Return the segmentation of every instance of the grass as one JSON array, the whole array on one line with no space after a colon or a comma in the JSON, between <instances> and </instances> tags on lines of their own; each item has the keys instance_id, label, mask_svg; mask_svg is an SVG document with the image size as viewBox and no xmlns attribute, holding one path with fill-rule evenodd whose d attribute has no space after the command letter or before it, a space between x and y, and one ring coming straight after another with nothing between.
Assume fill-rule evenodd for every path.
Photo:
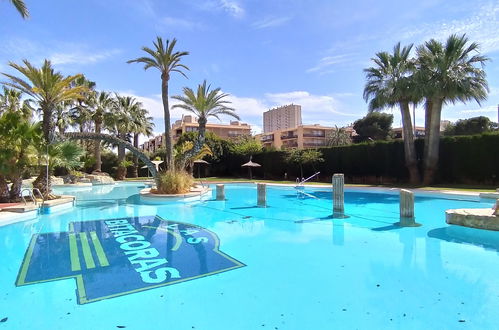
<instances>
[{"instance_id":1,"label":"grass","mask_svg":"<svg viewBox=\"0 0 499 330\"><path fill-rule=\"evenodd\" d=\"M458 185L442 185L424 186L402 185L379 185L357 184L346 184L346 186L353 187L374 187L397 188L414 188L426 190L453 190L458 191L481 192L494 192L497 190L493 187L487 186ZM209 178L201 178L202 181L206 183L217 182L255 182L264 183L287 184L296 184L296 181L272 180L262 180L256 179L252 180L241 178L239 178L207 177ZM330 185L330 183L324 182L307 182L306 185Z\"/></svg>"},{"instance_id":2,"label":"grass","mask_svg":"<svg viewBox=\"0 0 499 330\"><path fill-rule=\"evenodd\" d=\"M346 184L346 186L353 187L374 187L397 188L401 188L414 189L414 188L426 190L452 190L456 191L479 192L496 192L496 188L491 186L469 185L454 185L450 184L446 185L418 186L400 184L388 185L379 185L357 184ZM296 184L296 181L274 180L265 180L255 179L251 180L247 178L237 178L215 177L200 178L204 183L225 182L254 182L263 183L286 184ZM137 178L127 178L126 181L141 181L151 179L146 177L141 177ZM330 183L324 182L317 182L307 182L306 185L330 185ZM199 180L196 177L195 180Z\"/></svg>"}]
</instances>

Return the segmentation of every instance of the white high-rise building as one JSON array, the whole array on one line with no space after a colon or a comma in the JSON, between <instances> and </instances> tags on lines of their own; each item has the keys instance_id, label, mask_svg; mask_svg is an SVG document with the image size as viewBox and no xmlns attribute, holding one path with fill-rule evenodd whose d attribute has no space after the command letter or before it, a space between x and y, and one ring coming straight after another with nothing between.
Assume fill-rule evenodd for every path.
<instances>
[{"instance_id":1,"label":"white high-rise building","mask_svg":"<svg viewBox=\"0 0 499 330\"><path fill-rule=\"evenodd\" d=\"M271 109L263 113L263 129L264 133L287 129L295 128L302 125L301 110L301 106L292 104Z\"/></svg>"}]
</instances>

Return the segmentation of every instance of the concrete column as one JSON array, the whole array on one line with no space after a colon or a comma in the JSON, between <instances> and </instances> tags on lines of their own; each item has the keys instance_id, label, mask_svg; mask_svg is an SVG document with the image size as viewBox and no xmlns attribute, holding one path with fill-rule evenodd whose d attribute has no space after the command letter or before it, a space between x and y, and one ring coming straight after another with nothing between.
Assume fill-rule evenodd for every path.
<instances>
[{"instance_id":1,"label":"concrete column","mask_svg":"<svg viewBox=\"0 0 499 330\"><path fill-rule=\"evenodd\" d=\"M332 179L333 197L333 217L338 218L344 218L344 174L334 174Z\"/></svg>"},{"instance_id":2,"label":"concrete column","mask_svg":"<svg viewBox=\"0 0 499 330\"><path fill-rule=\"evenodd\" d=\"M225 194L224 185L222 184L217 184L216 187L216 200L219 201L224 201L225 199Z\"/></svg>"},{"instance_id":3,"label":"concrete column","mask_svg":"<svg viewBox=\"0 0 499 330\"><path fill-rule=\"evenodd\" d=\"M414 194L412 191L401 189L400 192L400 220L399 225L405 227L410 227L421 226L415 222L414 203Z\"/></svg>"},{"instance_id":4,"label":"concrete column","mask_svg":"<svg viewBox=\"0 0 499 330\"><path fill-rule=\"evenodd\" d=\"M266 184L262 183L258 183L257 186L257 206L262 207L266 207Z\"/></svg>"}]
</instances>

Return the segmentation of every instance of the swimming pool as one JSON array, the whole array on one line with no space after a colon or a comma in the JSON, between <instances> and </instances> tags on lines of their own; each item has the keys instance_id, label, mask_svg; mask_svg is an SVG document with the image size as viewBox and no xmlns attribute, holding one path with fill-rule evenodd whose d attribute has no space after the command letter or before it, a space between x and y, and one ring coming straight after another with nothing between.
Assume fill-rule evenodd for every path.
<instances>
[{"instance_id":1,"label":"swimming pool","mask_svg":"<svg viewBox=\"0 0 499 330\"><path fill-rule=\"evenodd\" d=\"M225 185L227 201L214 201L212 195L202 201L186 203L176 202L165 205L145 204L138 195L144 184L127 184L74 189L63 188L55 192L77 195L76 207L51 214L39 216L37 220L0 227L0 329L146 329L157 328L184 329L382 329L394 328L415 329L494 329L499 321L499 233L446 225L444 210L451 208L491 207L492 203L481 202L473 197L457 196L450 197L416 196L416 220L422 227L399 228L392 225L399 220L397 192L355 191L346 189L345 198L347 219L331 219L331 191L326 188L306 187L307 196L290 187L267 186L267 208L256 207L256 186L249 184ZM139 250L159 260L166 255L167 265L159 261L140 262ZM146 281L158 281L166 274L175 280L170 286ZM155 273L160 267L171 269Z\"/></svg>"}]
</instances>

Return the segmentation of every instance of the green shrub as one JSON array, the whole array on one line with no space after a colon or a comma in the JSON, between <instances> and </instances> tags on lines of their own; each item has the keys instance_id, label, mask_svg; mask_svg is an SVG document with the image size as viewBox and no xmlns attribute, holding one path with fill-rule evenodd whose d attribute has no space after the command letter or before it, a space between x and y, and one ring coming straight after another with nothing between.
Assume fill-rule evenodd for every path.
<instances>
[{"instance_id":1,"label":"green shrub","mask_svg":"<svg viewBox=\"0 0 499 330\"><path fill-rule=\"evenodd\" d=\"M159 174L158 181L158 186L155 192L162 194L180 194L189 192L194 183L194 179L191 174L185 171L173 170L169 170Z\"/></svg>"}]
</instances>

